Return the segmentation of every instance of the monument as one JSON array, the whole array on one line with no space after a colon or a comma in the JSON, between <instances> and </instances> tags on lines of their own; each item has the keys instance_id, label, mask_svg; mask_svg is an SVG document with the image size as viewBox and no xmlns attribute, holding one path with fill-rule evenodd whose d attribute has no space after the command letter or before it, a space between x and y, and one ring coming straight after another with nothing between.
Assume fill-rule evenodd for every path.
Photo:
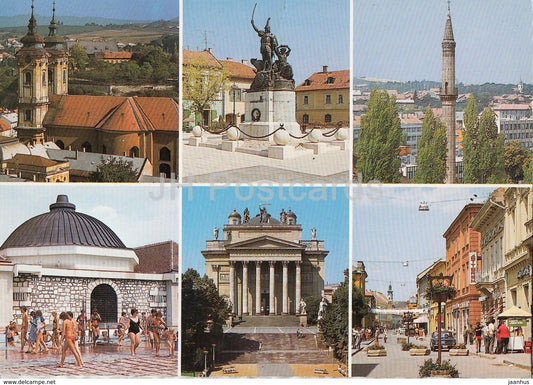
<instances>
[{"instance_id":1,"label":"monument","mask_svg":"<svg viewBox=\"0 0 533 385\"><path fill-rule=\"evenodd\" d=\"M291 50L288 45L279 45L276 36L271 32L269 17L263 30L257 28L254 22L255 5L251 20L252 28L260 38L260 47L261 59L254 58L250 61L256 70L256 75L249 89L245 95L245 113L246 121L238 126L249 139L274 141L274 132L281 126L291 134L295 136L301 136L300 127L296 120L296 106L295 85L292 68L288 61Z\"/></svg>"}]
</instances>

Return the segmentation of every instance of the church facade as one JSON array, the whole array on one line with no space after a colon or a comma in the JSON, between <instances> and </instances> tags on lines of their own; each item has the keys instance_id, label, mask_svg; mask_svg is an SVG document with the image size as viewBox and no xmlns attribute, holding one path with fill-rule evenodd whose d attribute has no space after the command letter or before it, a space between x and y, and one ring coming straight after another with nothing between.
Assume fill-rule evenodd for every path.
<instances>
[{"instance_id":1,"label":"church facade","mask_svg":"<svg viewBox=\"0 0 533 385\"><path fill-rule=\"evenodd\" d=\"M324 286L325 267L324 262L328 252L324 247L324 241L316 239L316 229L311 230L312 236L310 240L302 240L302 226L297 223L295 214L291 211L281 211L279 220L272 218L265 208L261 208L259 214L251 219L248 209L244 209L243 216L234 210L228 217L228 223L223 226L222 239L219 240L219 229L215 228L212 240L206 241L206 248L202 252L206 265L206 273L215 283L219 291L230 303L235 315L260 315L299 314L302 300L309 296L320 297Z\"/></svg>"}]
</instances>

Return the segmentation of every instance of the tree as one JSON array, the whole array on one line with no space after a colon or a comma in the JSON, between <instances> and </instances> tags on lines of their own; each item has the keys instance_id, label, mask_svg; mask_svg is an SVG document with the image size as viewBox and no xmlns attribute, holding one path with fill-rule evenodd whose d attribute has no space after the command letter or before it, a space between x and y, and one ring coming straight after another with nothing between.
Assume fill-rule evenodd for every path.
<instances>
[{"instance_id":1,"label":"tree","mask_svg":"<svg viewBox=\"0 0 533 385\"><path fill-rule=\"evenodd\" d=\"M434 117L431 107L428 106L426 112L422 127L422 132L417 144L418 149L417 168L414 180L415 183L426 183L428 184L443 183L446 175L446 162L447 158L446 139L446 127L439 119Z\"/></svg>"},{"instance_id":2,"label":"tree","mask_svg":"<svg viewBox=\"0 0 533 385\"><path fill-rule=\"evenodd\" d=\"M319 322L319 329L325 342L334 349L334 354L336 358L344 362L347 362L348 345L348 306L349 302L348 297L348 291L349 287L347 283L347 277L345 280L333 294L332 302L327 305L325 314Z\"/></svg>"},{"instance_id":3,"label":"tree","mask_svg":"<svg viewBox=\"0 0 533 385\"><path fill-rule=\"evenodd\" d=\"M319 306L321 301L321 297L309 296L304 299L304 300L306 304L307 320L308 325L316 325L318 320L318 316Z\"/></svg>"},{"instance_id":4,"label":"tree","mask_svg":"<svg viewBox=\"0 0 533 385\"><path fill-rule=\"evenodd\" d=\"M111 182L115 183L124 182L138 182L138 171L133 168L133 162L124 160L115 157L111 157L106 159L102 159L95 172L92 173L90 178L92 182Z\"/></svg>"},{"instance_id":5,"label":"tree","mask_svg":"<svg viewBox=\"0 0 533 385\"><path fill-rule=\"evenodd\" d=\"M211 103L220 93L225 91L229 82L229 74L227 70L206 65L201 59L183 66L183 100L190 103L190 110L196 114L202 116L203 111L210 108ZM209 122L202 122L206 124Z\"/></svg>"},{"instance_id":6,"label":"tree","mask_svg":"<svg viewBox=\"0 0 533 385\"><path fill-rule=\"evenodd\" d=\"M70 48L69 53L69 62L74 69L83 71L86 67L89 62L89 58L86 51L82 47L81 45L77 44Z\"/></svg>"},{"instance_id":7,"label":"tree","mask_svg":"<svg viewBox=\"0 0 533 385\"><path fill-rule=\"evenodd\" d=\"M378 90L375 88L371 93L368 105L368 112L362 117L358 145L356 150L358 159L357 169L362 175L364 183L375 180L385 183L390 183L399 182L400 178L399 171L400 166L399 151L399 147L405 143L405 137L400 128L400 120L398 114L398 110L395 99L389 97L386 91Z\"/></svg>"},{"instance_id":8,"label":"tree","mask_svg":"<svg viewBox=\"0 0 533 385\"><path fill-rule=\"evenodd\" d=\"M221 345L223 334L223 327L229 315L229 310L227 302L218 293L218 291L212 279L207 278L207 276L201 277L194 269L189 269L182 275L182 365L187 370L201 370L203 367L204 357L202 352L204 348L210 348L214 342L221 350Z\"/></svg>"},{"instance_id":9,"label":"tree","mask_svg":"<svg viewBox=\"0 0 533 385\"><path fill-rule=\"evenodd\" d=\"M463 142L463 179L465 183L505 183L505 166L504 143L504 135L498 133L494 112L489 107L483 110L481 117L477 117L477 106L473 96L470 96L464 116L465 126L465 132Z\"/></svg>"},{"instance_id":10,"label":"tree","mask_svg":"<svg viewBox=\"0 0 533 385\"><path fill-rule=\"evenodd\" d=\"M507 182L515 184L524 181L524 171L527 165L531 163L533 157L531 151L527 150L520 142L508 142L504 144L505 160L505 170L507 178Z\"/></svg>"}]
</instances>

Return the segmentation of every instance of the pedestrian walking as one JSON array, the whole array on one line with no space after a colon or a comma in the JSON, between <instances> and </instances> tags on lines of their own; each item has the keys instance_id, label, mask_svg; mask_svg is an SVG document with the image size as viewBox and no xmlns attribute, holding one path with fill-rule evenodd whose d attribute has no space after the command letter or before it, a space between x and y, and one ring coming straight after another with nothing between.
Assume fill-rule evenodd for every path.
<instances>
[{"instance_id":1,"label":"pedestrian walking","mask_svg":"<svg viewBox=\"0 0 533 385\"><path fill-rule=\"evenodd\" d=\"M130 351L132 356L136 356L136 350L140 343L141 332L142 328L141 325L141 321L138 316L138 310L135 308L131 310L131 316L125 325L125 330L127 330L128 336L130 340Z\"/></svg>"},{"instance_id":2,"label":"pedestrian walking","mask_svg":"<svg viewBox=\"0 0 533 385\"><path fill-rule=\"evenodd\" d=\"M474 330L475 339L476 343L476 352L479 353L480 353L481 349L481 340L483 332L483 329L480 323L481 322L478 322Z\"/></svg>"},{"instance_id":3,"label":"pedestrian walking","mask_svg":"<svg viewBox=\"0 0 533 385\"><path fill-rule=\"evenodd\" d=\"M489 344L489 353L492 354L494 353L495 345L495 338L496 340L495 331L495 324L494 326L495 321L492 317L489 321L488 329L489 339L490 339Z\"/></svg>"},{"instance_id":4,"label":"pedestrian walking","mask_svg":"<svg viewBox=\"0 0 533 385\"><path fill-rule=\"evenodd\" d=\"M35 350L35 346L37 339L38 330L37 329L37 320L35 316L35 312L31 310L30 314L29 327L30 325L27 342L30 346L29 350L26 352L31 353L37 353Z\"/></svg>"},{"instance_id":5,"label":"pedestrian walking","mask_svg":"<svg viewBox=\"0 0 533 385\"><path fill-rule=\"evenodd\" d=\"M85 330L87 326L87 317L85 312L86 311L82 309L79 315L76 320L78 325L79 341L80 344L85 344Z\"/></svg>"},{"instance_id":6,"label":"pedestrian walking","mask_svg":"<svg viewBox=\"0 0 533 385\"><path fill-rule=\"evenodd\" d=\"M98 338L99 338L100 334L100 329L99 324L101 321L101 317L97 311L95 310L92 314L90 321L91 334L92 340L93 345L96 346Z\"/></svg>"},{"instance_id":7,"label":"pedestrian walking","mask_svg":"<svg viewBox=\"0 0 533 385\"><path fill-rule=\"evenodd\" d=\"M489 334L489 323L485 322L483 327L482 329L483 341L485 352L485 354L489 354L490 352L490 340L491 338Z\"/></svg>"},{"instance_id":8,"label":"pedestrian walking","mask_svg":"<svg viewBox=\"0 0 533 385\"><path fill-rule=\"evenodd\" d=\"M64 363L66 357L67 349L71 351L75 358L77 362L77 367L80 368L82 367L82 363L81 356L75 347L75 342L76 338L73 321L71 320L69 316L66 312L62 312L59 317L63 322L62 329L61 342L63 343L61 360L57 367L63 367Z\"/></svg>"},{"instance_id":9,"label":"pedestrian walking","mask_svg":"<svg viewBox=\"0 0 533 385\"><path fill-rule=\"evenodd\" d=\"M53 318L52 325L52 349L59 349L60 347L59 325L59 319L58 315L56 311L53 311L52 314Z\"/></svg>"},{"instance_id":10,"label":"pedestrian walking","mask_svg":"<svg viewBox=\"0 0 533 385\"><path fill-rule=\"evenodd\" d=\"M21 349L22 353L27 342L27 337L29 321L28 320L27 308L24 306L20 307L22 314L22 321L20 335Z\"/></svg>"},{"instance_id":11,"label":"pedestrian walking","mask_svg":"<svg viewBox=\"0 0 533 385\"><path fill-rule=\"evenodd\" d=\"M467 326L464 326L463 335L464 344L467 345L468 341L468 331Z\"/></svg>"},{"instance_id":12,"label":"pedestrian walking","mask_svg":"<svg viewBox=\"0 0 533 385\"><path fill-rule=\"evenodd\" d=\"M500 324L498 328L499 333L501 342L501 351L505 354L506 354L510 336L508 327L505 324L503 320L500 320Z\"/></svg>"}]
</instances>

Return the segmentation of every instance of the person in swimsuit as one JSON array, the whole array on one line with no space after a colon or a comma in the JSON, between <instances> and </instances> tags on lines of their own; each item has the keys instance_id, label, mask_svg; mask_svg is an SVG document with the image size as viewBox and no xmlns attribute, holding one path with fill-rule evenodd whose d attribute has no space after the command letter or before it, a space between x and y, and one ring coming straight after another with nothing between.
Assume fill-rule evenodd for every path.
<instances>
[{"instance_id":1,"label":"person in swimsuit","mask_svg":"<svg viewBox=\"0 0 533 385\"><path fill-rule=\"evenodd\" d=\"M52 335L52 349L59 349L60 344L59 329L59 318L57 314L57 312L53 311L52 314L53 318Z\"/></svg>"},{"instance_id":2,"label":"person in swimsuit","mask_svg":"<svg viewBox=\"0 0 533 385\"><path fill-rule=\"evenodd\" d=\"M119 346L124 337L126 332L125 329L125 324L126 312L122 312L119 322L117 326L118 337L118 341L117 342Z\"/></svg>"},{"instance_id":3,"label":"person in swimsuit","mask_svg":"<svg viewBox=\"0 0 533 385\"><path fill-rule=\"evenodd\" d=\"M81 351L79 347L79 341L78 343L79 337L79 327L78 322L74 320L74 316L72 311L66 311L67 315L72 322L74 327L74 334L76 338L75 341L75 347L80 357L80 359L83 365L83 361Z\"/></svg>"},{"instance_id":4,"label":"person in swimsuit","mask_svg":"<svg viewBox=\"0 0 533 385\"><path fill-rule=\"evenodd\" d=\"M160 345L162 337L163 332L166 326L165 322L162 318L162 313L159 311L156 312L156 317L153 319L152 324L154 339L155 352L155 356L159 356Z\"/></svg>"},{"instance_id":5,"label":"person in swimsuit","mask_svg":"<svg viewBox=\"0 0 533 385\"><path fill-rule=\"evenodd\" d=\"M175 343L177 340L177 336L174 332L174 328L170 328L167 332L167 343L169 347L169 357L170 357L174 358L175 348Z\"/></svg>"},{"instance_id":6,"label":"person in swimsuit","mask_svg":"<svg viewBox=\"0 0 533 385\"><path fill-rule=\"evenodd\" d=\"M80 342L80 344L85 344L85 333L87 318L85 312L86 311L82 309L80 314L77 318L78 327Z\"/></svg>"},{"instance_id":7,"label":"person in swimsuit","mask_svg":"<svg viewBox=\"0 0 533 385\"><path fill-rule=\"evenodd\" d=\"M7 332L7 342L9 346L15 347L14 338L18 331L18 329L16 324L14 321L10 321Z\"/></svg>"},{"instance_id":8,"label":"person in swimsuit","mask_svg":"<svg viewBox=\"0 0 533 385\"><path fill-rule=\"evenodd\" d=\"M62 312L59 318L63 321L61 337L61 341L63 344L61 361L57 366L62 367L64 363L66 357L67 349L71 351L75 358L77 362L77 367L82 367L82 363L81 356L76 349L75 344L76 336L73 322L67 313Z\"/></svg>"},{"instance_id":9,"label":"person in swimsuit","mask_svg":"<svg viewBox=\"0 0 533 385\"><path fill-rule=\"evenodd\" d=\"M156 315L157 311L155 309L151 309L151 314L147 319L146 323L147 323L148 334L150 345L153 350L154 347L154 330L152 324L156 317Z\"/></svg>"},{"instance_id":10,"label":"person in swimsuit","mask_svg":"<svg viewBox=\"0 0 533 385\"><path fill-rule=\"evenodd\" d=\"M22 322L20 335L21 347L21 351L22 353L27 342L28 322L27 308L23 305L20 309L22 313Z\"/></svg>"},{"instance_id":11,"label":"person in swimsuit","mask_svg":"<svg viewBox=\"0 0 533 385\"><path fill-rule=\"evenodd\" d=\"M141 325L141 321L138 315L138 310L134 308L131 311L132 316L128 320L124 328L127 329L128 336L130 339L131 344L130 347L131 355L134 356L136 355L136 350L140 343L141 332L142 328Z\"/></svg>"},{"instance_id":12,"label":"person in swimsuit","mask_svg":"<svg viewBox=\"0 0 533 385\"><path fill-rule=\"evenodd\" d=\"M31 310L30 315L30 319L29 323L30 327L28 335L27 343L29 344L29 348L27 352L30 353L36 353L35 348L35 344L37 340L37 336L38 332L37 327L37 320L35 317L35 312Z\"/></svg>"},{"instance_id":13,"label":"person in swimsuit","mask_svg":"<svg viewBox=\"0 0 533 385\"><path fill-rule=\"evenodd\" d=\"M44 338L46 324L44 321L41 310L37 310L35 313L36 318L37 334L35 349L39 348L39 352L43 351L43 349L46 354L48 352L48 348L46 345Z\"/></svg>"},{"instance_id":14,"label":"person in swimsuit","mask_svg":"<svg viewBox=\"0 0 533 385\"><path fill-rule=\"evenodd\" d=\"M92 341L93 345L96 346L97 340L99 338L100 332L99 323L101 322L101 318L98 312L95 310L92 314L90 322Z\"/></svg>"}]
</instances>

